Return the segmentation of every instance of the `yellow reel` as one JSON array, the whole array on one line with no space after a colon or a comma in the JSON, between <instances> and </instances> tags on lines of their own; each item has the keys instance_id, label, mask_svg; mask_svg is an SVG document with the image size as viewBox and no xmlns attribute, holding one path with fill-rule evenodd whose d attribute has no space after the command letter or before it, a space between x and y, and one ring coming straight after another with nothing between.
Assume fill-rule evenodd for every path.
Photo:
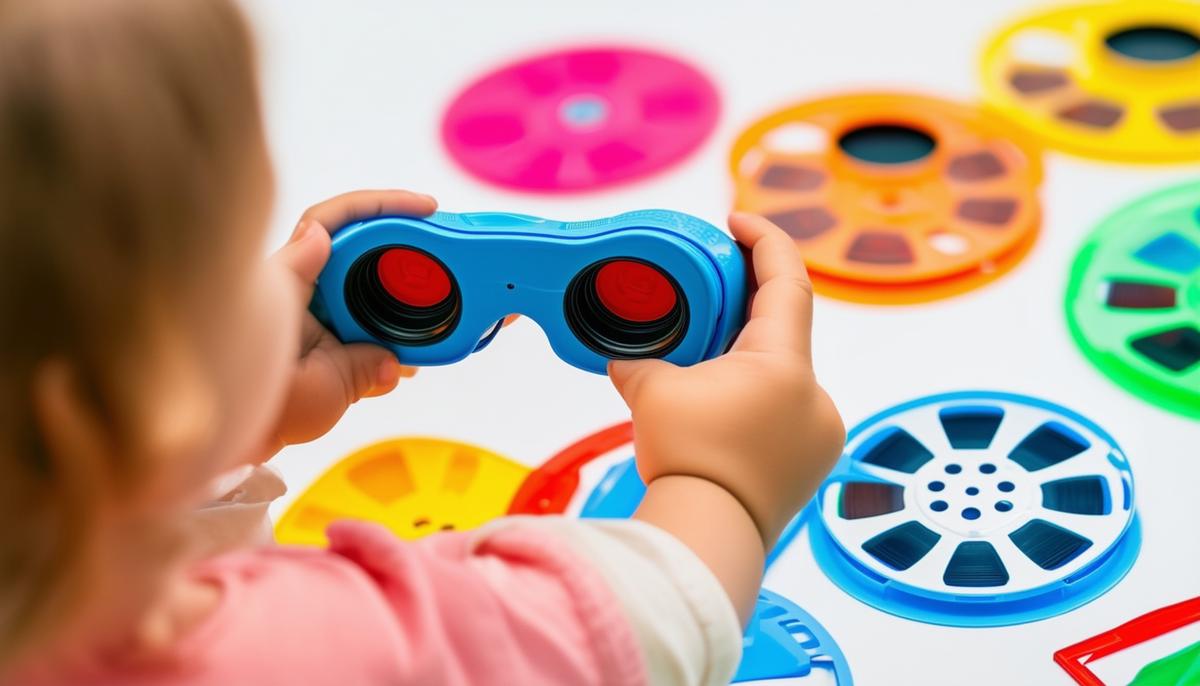
<instances>
[{"instance_id":1,"label":"yellow reel","mask_svg":"<svg viewBox=\"0 0 1200 686\"><path fill-rule=\"evenodd\" d=\"M1046 146L1089 157L1128 162L1174 162L1200 160L1200 3L1171 0L1121 0L1063 7L1032 16L1008 26L989 42L982 56L981 75L986 101L1039 138Z\"/></svg>"},{"instance_id":2,"label":"yellow reel","mask_svg":"<svg viewBox=\"0 0 1200 686\"><path fill-rule=\"evenodd\" d=\"M382 523L403 539L413 540L438 531L471 529L505 514L512 497L531 469L499 455L473 445L432 438L398 438L369 445L346 457L325 472L294 501L274 528L278 543L326 546L325 528L335 520L350 519Z\"/></svg>"}]
</instances>

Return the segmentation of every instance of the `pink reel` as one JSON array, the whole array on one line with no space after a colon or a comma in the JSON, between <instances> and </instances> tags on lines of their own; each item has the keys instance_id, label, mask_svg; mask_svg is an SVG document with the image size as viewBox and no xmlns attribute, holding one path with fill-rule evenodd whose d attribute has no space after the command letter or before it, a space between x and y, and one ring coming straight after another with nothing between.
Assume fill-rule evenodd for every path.
<instances>
[{"instance_id":1,"label":"pink reel","mask_svg":"<svg viewBox=\"0 0 1200 686\"><path fill-rule=\"evenodd\" d=\"M444 115L442 138L451 155L470 172L489 182L517 190L537 192L564 192L596 189L652 174L685 157L701 144L714 127L720 109L717 93L708 79L692 67L670 57L638 49L607 47L592 47L543 54L490 72L470 85L455 98Z\"/></svg>"}]
</instances>

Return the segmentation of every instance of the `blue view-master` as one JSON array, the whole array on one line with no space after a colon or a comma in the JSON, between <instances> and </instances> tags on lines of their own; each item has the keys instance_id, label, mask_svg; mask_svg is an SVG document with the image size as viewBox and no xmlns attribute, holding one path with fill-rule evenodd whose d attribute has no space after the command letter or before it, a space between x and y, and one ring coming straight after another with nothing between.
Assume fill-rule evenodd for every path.
<instances>
[{"instance_id":1,"label":"blue view-master","mask_svg":"<svg viewBox=\"0 0 1200 686\"><path fill-rule=\"evenodd\" d=\"M603 374L609 359L661 358L685 366L722 354L744 321L746 274L743 257L732 239L711 224L685 214L663 210L644 210L592 221L564 222L508 213L437 213L427 218L381 217L348 225L333 235L333 252L317 283L312 310L344 342L375 342L391 349L404 364L441 365L458 361L489 343L506 315L519 312L541 325L558 357L581 369Z\"/></svg>"}]
</instances>

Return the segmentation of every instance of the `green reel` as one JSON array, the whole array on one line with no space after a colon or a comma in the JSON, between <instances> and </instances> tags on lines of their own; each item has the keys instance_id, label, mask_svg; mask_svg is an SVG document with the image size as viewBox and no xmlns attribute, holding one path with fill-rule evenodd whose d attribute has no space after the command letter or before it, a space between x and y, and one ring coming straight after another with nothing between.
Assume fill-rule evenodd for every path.
<instances>
[{"instance_id":1,"label":"green reel","mask_svg":"<svg viewBox=\"0 0 1200 686\"><path fill-rule=\"evenodd\" d=\"M1073 264L1066 296L1067 319L1073 337L1088 358L1115 382L1147 401L1186 416L1200 418L1200 183L1192 183L1153 193L1126 206L1104 220L1087 239Z\"/></svg>"}]
</instances>

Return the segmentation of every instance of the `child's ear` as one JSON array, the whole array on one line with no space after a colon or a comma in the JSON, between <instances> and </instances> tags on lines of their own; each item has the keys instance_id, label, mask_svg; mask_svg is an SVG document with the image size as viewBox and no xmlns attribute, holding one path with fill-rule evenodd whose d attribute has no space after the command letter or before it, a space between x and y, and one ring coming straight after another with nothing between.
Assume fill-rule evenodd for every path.
<instances>
[{"instance_id":1,"label":"child's ear","mask_svg":"<svg viewBox=\"0 0 1200 686\"><path fill-rule=\"evenodd\" d=\"M179 341L158 340L145 347L138 360L125 364L114 361L112 369L106 370L121 382L90 392L83 377L71 361L60 357L46 360L36 370L32 384L36 418L50 468L65 481L89 484L100 493L129 501L148 494L144 488L166 462L201 451L210 441L216 418L215 393L201 371L197 358Z\"/></svg>"},{"instance_id":2,"label":"child's ear","mask_svg":"<svg viewBox=\"0 0 1200 686\"><path fill-rule=\"evenodd\" d=\"M33 410L48 469L54 476L56 485L68 492L82 494L85 489L95 489L89 496L101 492L114 480L118 457L112 428L102 420L99 408L88 397L74 366L65 359L56 357L44 361L35 369L31 384Z\"/></svg>"}]
</instances>

